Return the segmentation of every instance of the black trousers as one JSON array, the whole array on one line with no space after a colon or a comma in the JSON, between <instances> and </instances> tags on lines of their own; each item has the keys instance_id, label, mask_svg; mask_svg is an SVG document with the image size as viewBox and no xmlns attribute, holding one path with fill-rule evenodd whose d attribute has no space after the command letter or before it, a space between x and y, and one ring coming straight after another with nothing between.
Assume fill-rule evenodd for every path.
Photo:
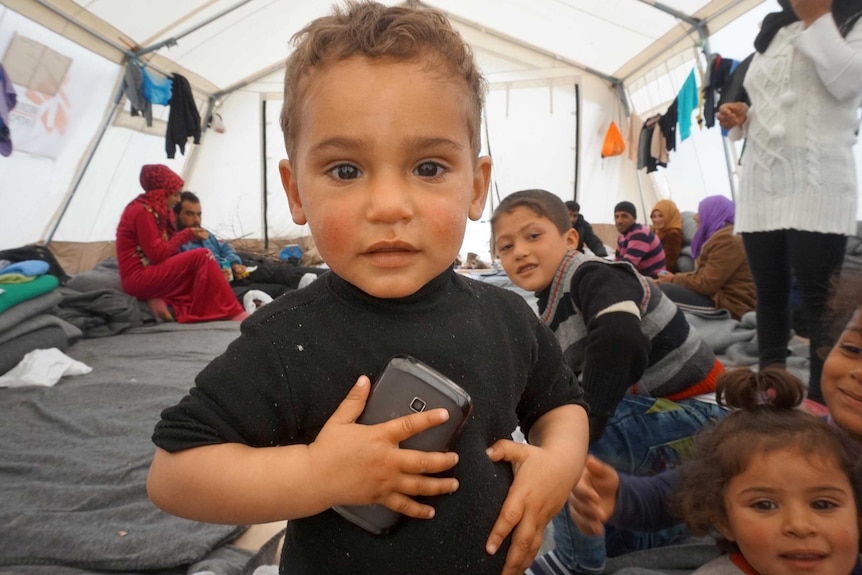
<instances>
[{"instance_id":1,"label":"black trousers","mask_svg":"<svg viewBox=\"0 0 862 575\"><path fill-rule=\"evenodd\" d=\"M759 363L761 368L776 364L785 365L791 328L790 297L794 277L799 290L801 316L807 327L810 341L810 373L808 397L816 401L823 402L820 384L823 362L820 352L823 347L829 348L834 342L827 341L826 326L828 320L825 313L832 279L840 273L846 247L846 236L795 230L777 230L765 232L742 233L742 237L749 264L755 281L757 296L757 333L759 348Z\"/></svg>"}]
</instances>

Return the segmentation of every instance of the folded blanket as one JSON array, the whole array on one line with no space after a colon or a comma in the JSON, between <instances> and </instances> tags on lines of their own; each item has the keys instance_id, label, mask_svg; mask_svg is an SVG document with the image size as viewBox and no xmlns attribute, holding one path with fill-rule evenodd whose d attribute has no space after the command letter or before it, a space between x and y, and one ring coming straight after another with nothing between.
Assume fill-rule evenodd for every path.
<instances>
[{"instance_id":1,"label":"folded blanket","mask_svg":"<svg viewBox=\"0 0 862 575\"><path fill-rule=\"evenodd\" d=\"M63 300L54 311L57 316L78 327L84 333L84 337L101 337L115 335L130 328L144 325L145 320L151 318L151 314L144 314L139 301L135 298L124 293L111 289L101 289L85 292L80 292L67 288L59 288L63 295Z\"/></svg>"},{"instance_id":2,"label":"folded blanket","mask_svg":"<svg viewBox=\"0 0 862 575\"><path fill-rule=\"evenodd\" d=\"M29 300L21 302L4 311L0 312L0 333L3 333L25 320L43 313L58 305L62 300L62 295L57 290L53 290Z\"/></svg>"},{"instance_id":3,"label":"folded blanket","mask_svg":"<svg viewBox=\"0 0 862 575\"><path fill-rule=\"evenodd\" d=\"M25 260L11 264L0 271L0 276L13 273L25 276L39 276L48 273L50 266L46 261L38 260Z\"/></svg>"},{"instance_id":4,"label":"folded blanket","mask_svg":"<svg viewBox=\"0 0 862 575\"><path fill-rule=\"evenodd\" d=\"M51 291L59 286L59 279L55 276L46 274L37 277L34 281L22 284L4 284L1 289L0 298L0 312L4 311L19 303L32 299L38 296Z\"/></svg>"},{"instance_id":5,"label":"folded blanket","mask_svg":"<svg viewBox=\"0 0 862 575\"><path fill-rule=\"evenodd\" d=\"M25 275L18 273L0 273L0 284L14 284L27 283L33 281L37 276L33 276Z\"/></svg>"}]
</instances>

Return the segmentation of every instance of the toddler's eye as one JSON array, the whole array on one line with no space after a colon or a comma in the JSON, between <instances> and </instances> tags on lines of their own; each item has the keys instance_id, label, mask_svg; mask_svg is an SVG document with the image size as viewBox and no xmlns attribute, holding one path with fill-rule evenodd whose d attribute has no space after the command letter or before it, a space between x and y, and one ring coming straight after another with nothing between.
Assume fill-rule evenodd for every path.
<instances>
[{"instance_id":1,"label":"toddler's eye","mask_svg":"<svg viewBox=\"0 0 862 575\"><path fill-rule=\"evenodd\" d=\"M512 245L510 244L505 244L501 246L498 246L498 252L503 253L511 249Z\"/></svg>"},{"instance_id":2,"label":"toddler's eye","mask_svg":"<svg viewBox=\"0 0 862 575\"><path fill-rule=\"evenodd\" d=\"M770 511L776 509L777 507L774 502L767 500L761 500L753 503L751 505L752 508L760 511Z\"/></svg>"},{"instance_id":3,"label":"toddler's eye","mask_svg":"<svg viewBox=\"0 0 862 575\"><path fill-rule=\"evenodd\" d=\"M816 510L824 511L833 509L839 506L835 502L827 500L816 500L811 503L811 507Z\"/></svg>"},{"instance_id":4,"label":"toddler's eye","mask_svg":"<svg viewBox=\"0 0 862 575\"><path fill-rule=\"evenodd\" d=\"M841 343L840 347L842 351L849 355L856 356L862 354L862 349L855 345L850 343Z\"/></svg>"},{"instance_id":5,"label":"toddler's eye","mask_svg":"<svg viewBox=\"0 0 862 575\"><path fill-rule=\"evenodd\" d=\"M436 162L427 161L420 164L415 168L414 172L421 177L431 178L440 176L444 171L444 167Z\"/></svg>"},{"instance_id":6,"label":"toddler's eye","mask_svg":"<svg viewBox=\"0 0 862 575\"><path fill-rule=\"evenodd\" d=\"M340 164L330 169L328 173L337 180L349 180L358 178L361 174L360 170L357 167L350 164Z\"/></svg>"}]
</instances>

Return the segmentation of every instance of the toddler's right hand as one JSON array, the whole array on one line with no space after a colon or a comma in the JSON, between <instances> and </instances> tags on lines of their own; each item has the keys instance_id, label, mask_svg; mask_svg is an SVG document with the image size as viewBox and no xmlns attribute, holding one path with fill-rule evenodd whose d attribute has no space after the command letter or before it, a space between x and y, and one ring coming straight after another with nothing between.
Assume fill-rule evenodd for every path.
<instances>
[{"instance_id":1,"label":"toddler's right hand","mask_svg":"<svg viewBox=\"0 0 862 575\"><path fill-rule=\"evenodd\" d=\"M380 504L405 515L417 518L433 518L434 507L418 503L412 497L453 493L459 486L455 478L441 478L428 476L451 468L459 461L455 452L429 452L401 449L399 443L412 436L447 420L449 416L445 409L436 409L409 415L374 425L365 425L355 423L365 406L370 390L370 380L365 376L361 376L309 447L309 456L319 482L319 489L326 492L332 505L357 505Z\"/></svg>"},{"instance_id":2,"label":"toddler's right hand","mask_svg":"<svg viewBox=\"0 0 862 575\"><path fill-rule=\"evenodd\" d=\"M604 525L613 514L616 504L616 498L619 487L619 476L616 470L609 465L590 455L587 459L584 471L580 479L571 492L568 499L568 510L572 520L581 532L588 535L601 535L604 530Z\"/></svg>"}]
</instances>

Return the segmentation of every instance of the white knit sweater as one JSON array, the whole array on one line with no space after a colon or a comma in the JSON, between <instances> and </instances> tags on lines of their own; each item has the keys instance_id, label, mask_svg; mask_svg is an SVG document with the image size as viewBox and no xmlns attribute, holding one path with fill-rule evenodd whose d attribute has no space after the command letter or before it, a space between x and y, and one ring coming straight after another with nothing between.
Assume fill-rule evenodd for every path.
<instances>
[{"instance_id":1,"label":"white knit sweater","mask_svg":"<svg viewBox=\"0 0 862 575\"><path fill-rule=\"evenodd\" d=\"M747 142L742 164L735 222L735 232L749 232L790 229L852 235L856 234L856 210L857 186L852 147L856 140L857 110L862 102L862 25L855 26L846 39L841 37L830 14L826 14L804 30L800 21L778 31L765 53L756 54L746 75L744 84L752 102L745 127Z\"/></svg>"}]
</instances>

